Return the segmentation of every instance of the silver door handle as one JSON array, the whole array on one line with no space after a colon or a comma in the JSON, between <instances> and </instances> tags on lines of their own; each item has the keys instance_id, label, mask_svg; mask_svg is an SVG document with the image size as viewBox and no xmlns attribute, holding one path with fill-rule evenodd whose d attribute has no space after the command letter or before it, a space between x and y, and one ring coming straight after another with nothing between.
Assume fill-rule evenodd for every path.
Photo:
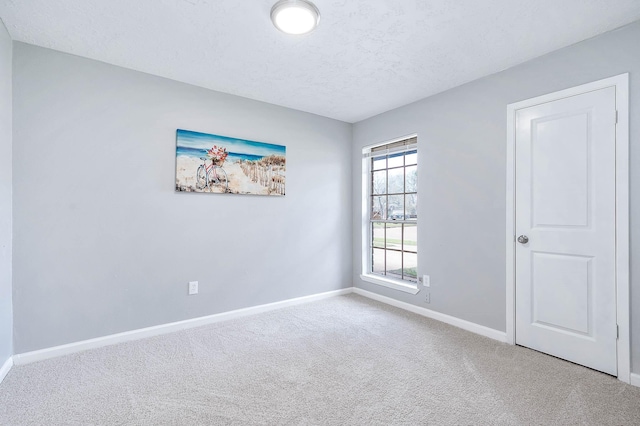
<instances>
[{"instance_id":1,"label":"silver door handle","mask_svg":"<svg viewBox=\"0 0 640 426\"><path fill-rule=\"evenodd\" d=\"M524 244L528 243L529 239L527 236L523 235L522 235L518 237L517 240L519 243Z\"/></svg>"}]
</instances>

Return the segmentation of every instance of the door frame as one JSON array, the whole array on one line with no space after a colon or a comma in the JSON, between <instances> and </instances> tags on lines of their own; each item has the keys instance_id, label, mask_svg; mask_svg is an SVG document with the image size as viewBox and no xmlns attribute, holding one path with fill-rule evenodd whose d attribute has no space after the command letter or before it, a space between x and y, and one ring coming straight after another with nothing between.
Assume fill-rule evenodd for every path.
<instances>
[{"instance_id":1,"label":"door frame","mask_svg":"<svg viewBox=\"0 0 640 426\"><path fill-rule=\"evenodd\" d=\"M609 87L616 87L616 105L617 115L616 138L616 295L616 318L619 329L617 344L617 363L618 379L626 383L630 383L630 322L629 277L630 271L629 252L629 78L630 74L626 73L567 89L507 105L506 229L506 335L507 343L515 345L516 332L515 327L515 212L515 168L516 112L521 109Z\"/></svg>"}]
</instances>

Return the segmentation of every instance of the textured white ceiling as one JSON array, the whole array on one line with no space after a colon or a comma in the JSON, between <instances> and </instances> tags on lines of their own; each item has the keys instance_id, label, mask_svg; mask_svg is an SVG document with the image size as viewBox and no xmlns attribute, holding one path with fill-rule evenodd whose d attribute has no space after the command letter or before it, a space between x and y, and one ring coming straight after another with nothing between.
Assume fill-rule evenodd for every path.
<instances>
[{"instance_id":1,"label":"textured white ceiling","mask_svg":"<svg viewBox=\"0 0 640 426\"><path fill-rule=\"evenodd\" d=\"M229 93L310 112L349 122L355 122L501 70L565 46L640 19L640 0L314 0L322 15L319 29L306 36L288 36L276 30L270 22L269 13L274 0L1 0L0 16L14 39Z\"/></svg>"}]
</instances>

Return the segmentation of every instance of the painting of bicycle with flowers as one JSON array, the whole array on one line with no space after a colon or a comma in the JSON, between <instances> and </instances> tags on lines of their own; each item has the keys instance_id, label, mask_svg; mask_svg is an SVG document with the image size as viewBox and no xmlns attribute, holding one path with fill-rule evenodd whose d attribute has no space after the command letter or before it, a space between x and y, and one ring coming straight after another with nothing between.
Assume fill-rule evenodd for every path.
<instances>
[{"instance_id":1,"label":"painting of bicycle with flowers","mask_svg":"<svg viewBox=\"0 0 640 426\"><path fill-rule=\"evenodd\" d=\"M176 139L176 191L181 192L227 193L238 194L271 195L280 196L285 195L286 150L285 146L178 129Z\"/></svg>"}]
</instances>

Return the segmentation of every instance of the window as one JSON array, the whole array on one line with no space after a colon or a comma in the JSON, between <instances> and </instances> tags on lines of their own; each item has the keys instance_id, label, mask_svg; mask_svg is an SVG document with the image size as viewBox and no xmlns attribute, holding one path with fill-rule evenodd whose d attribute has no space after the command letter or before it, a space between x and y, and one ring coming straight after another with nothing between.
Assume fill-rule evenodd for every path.
<instances>
[{"instance_id":1,"label":"window","mask_svg":"<svg viewBox=\"0 0 640 426\"><path fill-rule=\"evenodd\" d=\"M417 137L413 136L381 145L363 149L363 162L366 187L364 184L363 204L366 210L363 233L363 252L363 279L390 287L411 292L417 289L417 176Z\"/></svg>"}]
</instances>

